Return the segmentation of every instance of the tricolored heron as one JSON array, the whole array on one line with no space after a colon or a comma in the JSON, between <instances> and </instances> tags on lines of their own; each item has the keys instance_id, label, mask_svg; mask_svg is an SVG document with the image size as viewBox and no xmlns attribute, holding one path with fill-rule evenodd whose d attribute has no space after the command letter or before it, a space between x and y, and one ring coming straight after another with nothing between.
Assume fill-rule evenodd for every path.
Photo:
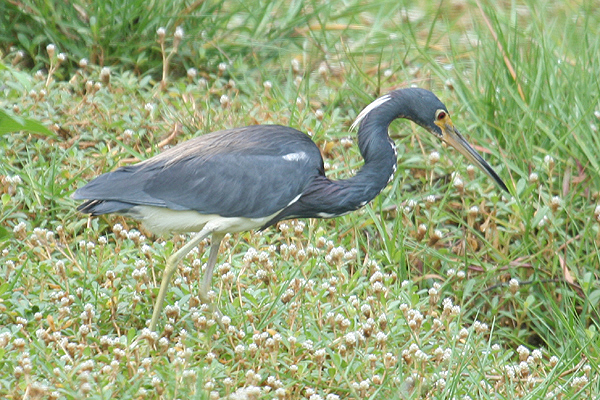
<instances>
[{"instance_id":1,"label":"tricolored heron","mask_svg":"<svg viewBox=\"0 0 600 400\"><path fill-rule=\"evenodd\" d=\"M326 177L320 150L306 134L290 127L274 125L259 125L214 132L191 139L137 164L123 167L97 177L74 193L73 199L85 200L77 209L95 216L110 213L122 214L142 221L145 226L154 232L198 232L190 241L168 258L150 325L151 330L155 330L170 281L180 260L206 237L212 234L209 258L200 291L201 301L209 303L208 294L220 244L225 234L254 229L263 229L282 220L296 218L332 218L359 209L379 194L392 178L396 170L397 158L394 144L388 135L388 126L395 119L404 118L412 121L455 148L496 182L504 191L509 191L500 177L468 143L454 126L445 105L430 91L417 88L408 88L393 91L375 100L359 114L353 126L360 125L358 132L358 145L365 164L354 176L346 180L332 181Z\"/></svg>"}]
</instances>

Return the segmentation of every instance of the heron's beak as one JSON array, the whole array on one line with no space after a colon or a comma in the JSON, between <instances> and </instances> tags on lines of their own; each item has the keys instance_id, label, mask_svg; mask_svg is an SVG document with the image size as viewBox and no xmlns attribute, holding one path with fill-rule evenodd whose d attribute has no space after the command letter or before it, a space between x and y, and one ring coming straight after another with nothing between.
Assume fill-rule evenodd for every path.
<instances>
[{"instance_id":1,"label":"heron's beak","mask_svg":"<svg viewBox=\"0 0 600 400\"><path fill-rule=\"evenodd\" d=\"M440 127L442 134L442 140L449 144L457 150L471 162L479 168L498 184L502 189L508 193L510 193L506 185L498 175L486 161L481 156L464 138L454 126L449 116L445 116L442 120L435 121L435 124Z\"/></svg>"}]
</instances>

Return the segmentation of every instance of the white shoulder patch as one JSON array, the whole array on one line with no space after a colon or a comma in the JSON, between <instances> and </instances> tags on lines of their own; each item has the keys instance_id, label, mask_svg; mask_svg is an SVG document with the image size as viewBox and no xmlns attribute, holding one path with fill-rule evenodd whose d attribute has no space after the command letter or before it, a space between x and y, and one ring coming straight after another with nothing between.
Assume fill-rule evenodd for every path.
<instances>
[{"instance_id":1,"label":"white shoulder patch","mask_svg":"<svg viewBox=\"0 0 600 400\"><path fill-rule=\"evenodd\" d=\"M299 199L302 195L302 193L298 195L295 198L290 201L286 207L288 207L299 200Z\"/></svg>"},{"instance_id":2,"label":"white shoulder patch","mask_svg":"<svg viewBox=\"0 0 600 400\"><path fill-rule=\"evenodd\" d=\"M371 103L362 110L357 117L352 125L351 124L350 130L355 129L366 116L369 113L381 105L385 103L391 99L391 95L387 94L381 97L380 97Z\"/></svg>"},{"instance_id":3,"label":"white shoulder patch","mask_svg":"<svg viewBox=\"0 0 600 400\"><path fill-rule=\"evenodd\" d=\"M284 160L289 161L300 161L308 158L307 154L304 152L300 152L296 153L290 153L283 156L282 157Z\"/></svg>"}]
</instances>

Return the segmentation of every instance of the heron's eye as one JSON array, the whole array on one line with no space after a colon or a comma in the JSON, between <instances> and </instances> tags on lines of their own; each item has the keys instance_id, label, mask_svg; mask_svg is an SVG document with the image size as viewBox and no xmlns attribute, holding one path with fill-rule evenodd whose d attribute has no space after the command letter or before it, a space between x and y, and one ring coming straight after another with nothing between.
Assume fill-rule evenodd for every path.
<instances>
[{"instance_id":1,"label":"heron's eye","mask_svg":"<svg viewBox=\"0 0 600 400\"><path fill-rule=\"evenodd\" d=\"M447 114L446 112L442 110L438 110L437 112L436 119L440 121L446 118Z\"/></svg>"}]
</instances>

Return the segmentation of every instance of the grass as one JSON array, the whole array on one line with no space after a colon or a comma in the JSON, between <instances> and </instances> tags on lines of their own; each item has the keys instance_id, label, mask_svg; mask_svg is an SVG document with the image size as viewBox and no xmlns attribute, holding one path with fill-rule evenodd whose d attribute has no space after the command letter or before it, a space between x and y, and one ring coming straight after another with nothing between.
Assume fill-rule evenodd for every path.
<instances>
[{"instance_id":1,"label":"grass","mask_svg":"<svg viewBox=\"0 0 600 400\"><path fill-rule=\"evenodd\" d=\"M134 26L116 21L119 2L77 2L89 14L67 19L50 7L67 7L61 2L23 2L29 9L22 12L12 0L1 6L3 52L0 61L0 109L23 119L27 130L0 137L0 277L0 398L159 398L404 399L433 398L482 399L595 398L600 396L598 310L600 295L598 246L600 235L598 200L599 174L600 65L599 12L591 3L487 2L302 2L169 2L152 12L129 11L140 18ZM456 124L506 181L514 196L503 195L483 174L471 172L462 158L414 125L399 120L389 127L399 153L397 176L378 198L358 212L332 220L287 221L264 231L231 235L223 243L213 287L227 327L223 331L197 297L207 242L186 258L173 281L159 333L145 331L166 257L183 244L185 237L155 237L134 221L116 216L89 219L77 213L69 194L98 174L157 153L196 134L250 124L281 123L310 133L323 152L331 177L346 178L362 164L348 128L356 114L377 95L411 84L431 89L446 103ZM166 28L163 52L155 32L160 25ZM172 37L178 24L186 32L178 45ZM43 134L34 119L53 130L53 135ZM429 160L434 150L442 156L436 163Z\"/></svg>"}]
</instances>

